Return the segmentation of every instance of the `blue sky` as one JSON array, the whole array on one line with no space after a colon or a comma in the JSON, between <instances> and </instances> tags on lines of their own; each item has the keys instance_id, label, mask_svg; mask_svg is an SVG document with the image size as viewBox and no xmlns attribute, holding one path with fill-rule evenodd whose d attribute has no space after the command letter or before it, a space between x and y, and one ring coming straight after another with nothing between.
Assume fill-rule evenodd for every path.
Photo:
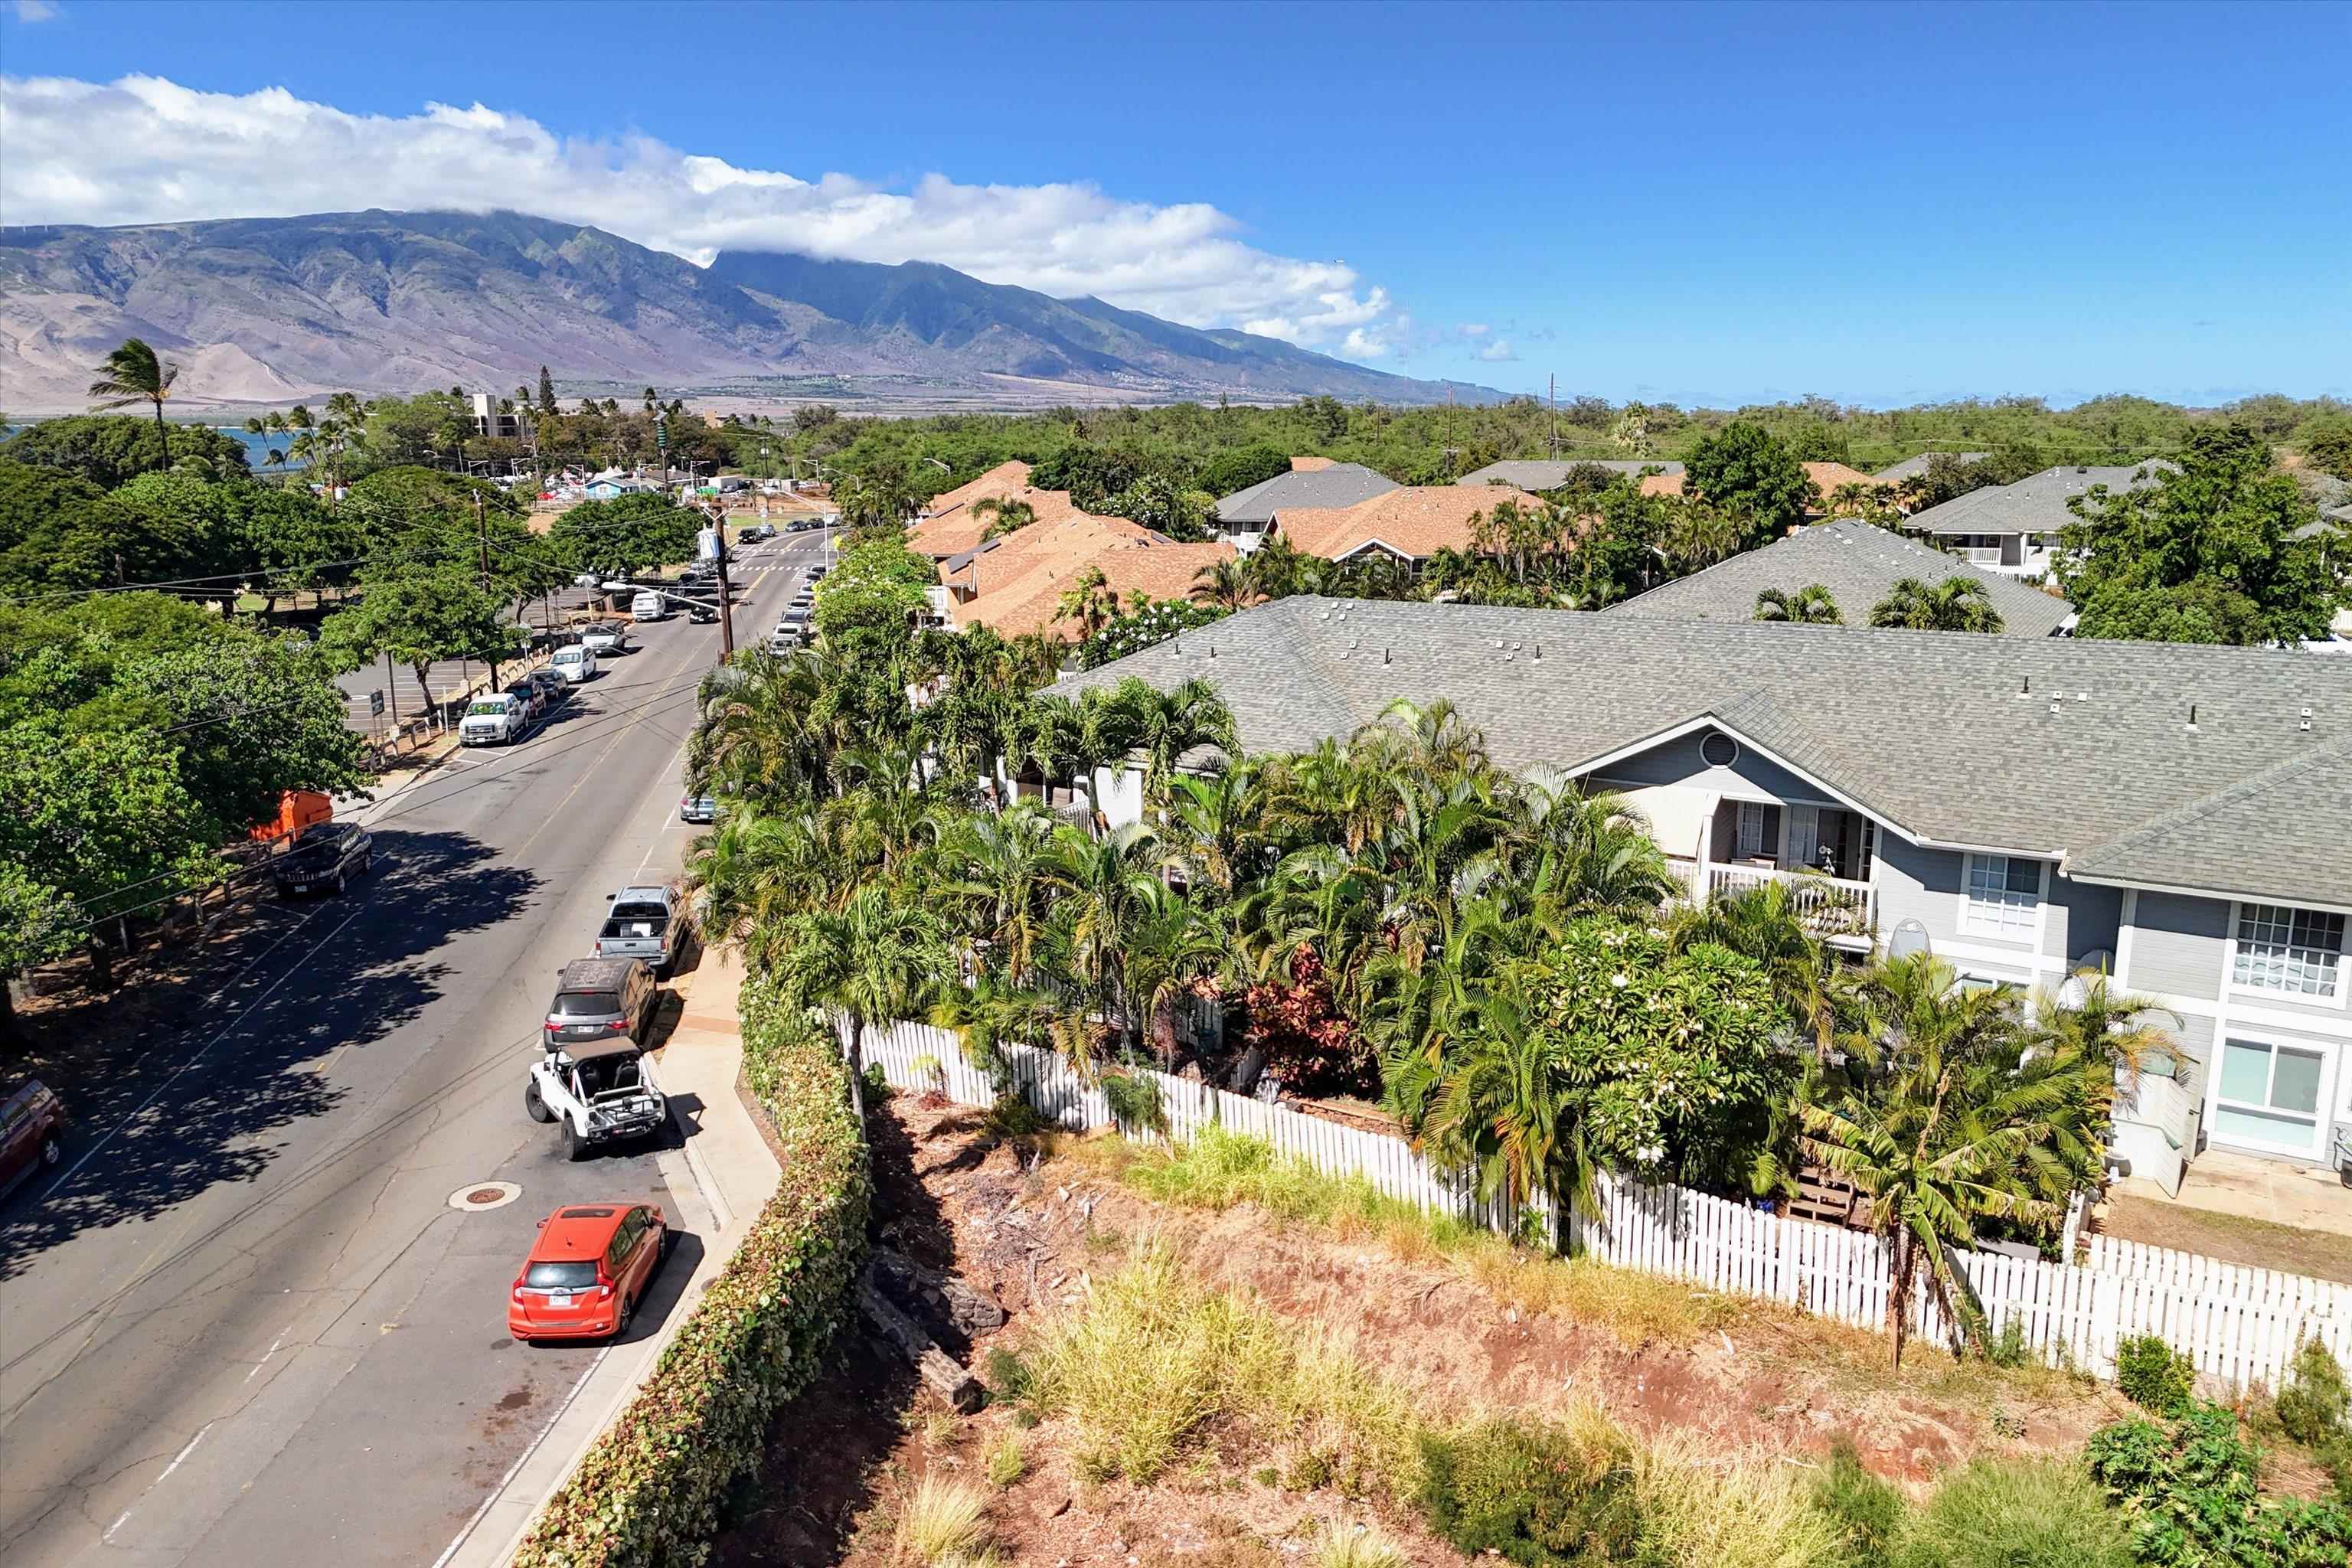
<instances>
[{"instance_id":1,"label":"blue sky","mask_svg":"<svg viewBox=\"0 0 2352 1568\"><path fill-rule=\"evenodd\" d=\"M264 5L0 0L0 54L14 152L0 161L0 220L114 222L366 206L511 203L699 256L724 243L777 244L890 260L919 254L993 278L1222 324L1251 324L1383 368L1502 386L1720 404L1814 393L1870 405L2026 392L2065 402L2116 389L2203 402L2263 390L2352 395L2351 5L951 6L436 3ZM27 81L106 82L158 77L177 87L75 100Z\"/></svg>"}]
</instances>

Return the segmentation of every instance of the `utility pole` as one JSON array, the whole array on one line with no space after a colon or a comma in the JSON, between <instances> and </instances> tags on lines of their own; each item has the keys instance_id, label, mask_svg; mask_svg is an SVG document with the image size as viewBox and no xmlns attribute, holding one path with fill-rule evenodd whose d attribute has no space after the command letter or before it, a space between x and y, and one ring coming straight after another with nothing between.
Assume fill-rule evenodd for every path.
<instances>
[{"instance_id":1,"label":"utility pole","mask_svg":"<svg viewBox=\"0 0 2352 1568\"><path fill-rule=\"evenodd\" d=\"M656 413L656 441L663 469L663 489L665 495L668 493L670 483L669 447L667 425L667 413Z\"/></svg>"},{"instance_id":2,"label":"utility pole","mask_svg":"<svg viewBox=\"0 0 2352 1568\"><path fill-rule=\"evenodd\" d=\"M716 570L721 643L721 661L731 658L735 649L731 614L728 546L723 503L713 503L714 529L717 542Z\"/></svg>"},{"instance_id":3,"label":"utility pole","mask_svg":"<svg viewBox=\"0 0 2352 1568\"><path fill-rule=\"evenodd\" d=\"M473 491L474 508L477 515L478 535L482 587L486 596L489 594L491 578L485 510L481 491L478 489ZM490 691L495 694L499 691L499 662L495 646L488 656Z\"/></svg>"}]
</instances>

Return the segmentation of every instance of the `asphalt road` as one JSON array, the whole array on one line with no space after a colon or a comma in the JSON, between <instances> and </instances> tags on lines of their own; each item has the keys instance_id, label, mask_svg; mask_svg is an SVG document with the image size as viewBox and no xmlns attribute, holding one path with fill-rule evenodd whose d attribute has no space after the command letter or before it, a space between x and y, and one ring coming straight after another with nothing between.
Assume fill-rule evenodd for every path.
<instances>
[{"instance_id":1,"label":"asphalt road","mask_svg":"<svg viewBox=\"0 0 2352 1568\"><path fill-rule=\"evenodd\" d=\"M434 1564L596 1361L597 1347L526 1348L504 1332L505 1293L542 1216L564 1202L649 1197L691 1230L709 1221L677 1142L566 1163L551 1131L527 1120L520 1098L556 968L585 952L608 890L677 868L691 831L676 823L679 763L698 677L716 655L718 630L677 621L643 628L640 644L518 747L468 752L374 809L377 873L344 895L289 911L280 938L198 1018L155 1043L147 1077L107 1121L78 1126L60 1176L0 1205L0 1558L16 1568L52 1564ZM743 563L739 640L761 636L822 548L811 535ZM657 1333L701 1245L687 1235L632 1330L632 1338ZM458 1212L451 1196L491 1180L519 1184L520 1198L499 1209Z\"/></svg>"}]
</instances>

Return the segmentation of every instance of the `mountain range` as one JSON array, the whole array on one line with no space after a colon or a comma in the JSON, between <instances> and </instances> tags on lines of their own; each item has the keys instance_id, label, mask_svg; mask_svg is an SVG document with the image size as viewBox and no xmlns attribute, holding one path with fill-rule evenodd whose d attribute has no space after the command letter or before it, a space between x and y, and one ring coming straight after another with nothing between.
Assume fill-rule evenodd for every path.
<instances>
[{"instance_id":1,"label":"mountain range","mask_svg":"<svg viewBox=\"0 0 2352 1568\"><path fill-rule=\"evenodd\" d=\"M512 388L548 365L561 386L770 389L959 388L976 404L1219 397L1270 402L1317 394L1401 403L1496 401L1493 389L1395 376L1240 331L1194 329L1087 298L1061 300L923 262L886 265L774 253L721 252L707 268L597 229L515 214L371 212L112 227L62 226L0 228L0 407L19 414L83 409L93 366L125 336L141 336L184 367L177 395L189 405L280 403L336 390L404 394L448 384Z\"/></svg>"}]
</instances>

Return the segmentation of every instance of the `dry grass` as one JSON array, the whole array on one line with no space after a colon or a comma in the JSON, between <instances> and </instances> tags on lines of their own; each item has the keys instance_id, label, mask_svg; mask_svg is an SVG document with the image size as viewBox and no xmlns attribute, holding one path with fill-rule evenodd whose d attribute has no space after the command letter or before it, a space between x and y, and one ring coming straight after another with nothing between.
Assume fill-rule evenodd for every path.
<instances>
[{"instance_id":1,"label":"dry grass","mask_svg":"<svg viewBox=\"0 0 2352 1568\"><path fill-rule=\"evenodd\" d=\"M987 1497L978 1487L934 1474L925 1476L899 1509L894 1538L895 1552L904 1560L930 1568L948 1568L953 1564L977 1564L988 1543Z\"/></svg>"},{"instance_id":2,"label":"dry grass","mask_svg":"<svg viewBox=\"0 0 2352 1568\"><path fill-rule=\"evenodd\" d=\"M1336 1521L1326 1523L1312 1547L1315 1568L1407 1568L1407 1559L1399 1547L1375 1526L1351 1524Z\"/></svg>"},{"instance_id":3,"label":"dry grass","mask_svg":"<svg viewBox=\"0 0 2352 1568\"><path fill-rule=\"evenodd\" d=\"M1148 1242L1116 1274L1093 1285L1081 1303L1049 1321L1030 1360L1038 1407L1071 1418L1077 1428L1073 1451L1082 1474L1150 1483L1215 1423L1288 1448L1296 1472L1315 1474L1351 1492L1408 1493L1417 1476L1422 1404L1414 1393L1374 1373L1352 1340L1318 1324L1295 1331L1240 1291L1202 1289L1190 1282L1168 1248Z\"/></svg>"},{"instance_id":4,"label":"dry grass","mask_svg":"<svg viewBox=\"0 0 2352 1568\"><path fill-rule=\"evenodd\" d=\"M1810 1472L1780 1464L1765 1454L1727 1454L1694 1433L1668 1430L1639 1451L1637 1482L1645 1544L1661 1562L1688 1568L1811 1568L1840 1559L1844 1532L1811 1501Z\"/></svg>"}]
</instances>

